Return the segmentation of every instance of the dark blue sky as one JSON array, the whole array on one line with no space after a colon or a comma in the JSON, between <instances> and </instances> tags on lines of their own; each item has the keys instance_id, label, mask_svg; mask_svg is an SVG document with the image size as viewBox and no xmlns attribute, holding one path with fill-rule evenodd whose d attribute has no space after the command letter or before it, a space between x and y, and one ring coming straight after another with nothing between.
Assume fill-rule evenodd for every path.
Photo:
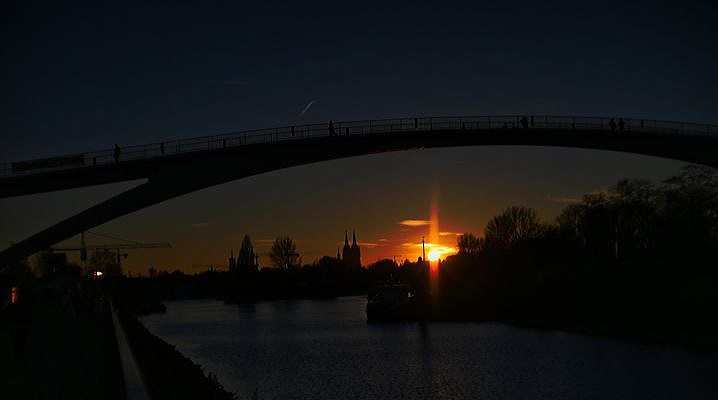
<instances>
[{"instance_id":1,"label":"dark blue sky","mask_svg":"<svg viewBox=\"0 0 718 400\"><path fill-rule=\"evenodd\" d=\"M3 82L6 103L1 159L5 160L111 147L112 143L128 144L299 122L423 115L526 113L617 115L717 123L718 82L717 8L709 2L643 6L603 2L552 4L540 2L512 3L370 5L365 2L317 4L302 2L296 4L227 2L172 6L167 3L105 6L93 3L82 5L22 1L5 14ZM303 119L297 116L311 99L316 102Z\"/></svg>"},{"instance_id":2,"label":"dark blue sky","mask_svg":"<svg viewBox=\"0 0 718 400\"><path fill-rule=\"evenodd\" d=\"M4 54L2 66L3 120L0 147L1 162L150 142L277 125L371 118L445 115L546 114L622 116L718 123L718 12L712 2L649 3L621 2L531 2L396 4L341 3L203 2L182 5L148 2L112 5L21 1L4 6L2 36ZM498 148L445 150L361 158L286 171L220 187L217 197L243 196L254 212L269 216L281 200L246 199L246 191L270 196L275 187L293 187L306 205L296 211L301 215L320 202L343 201L350 208L360 207L363 194L380 187L389 196L400 196L396 184L413 180L414 169L431 170L432 191L452 193L466 164L477 168L468 175L491 183L488 209L479 216L464 211L475 218L456 228L479 229L501 203L524 203L541 208L534 197L570 195L603 187L621 176L659 179L681 167L678 162L592 151ZM23 215L21 226L1 231L3 245L74 211L77 201L70 191L43 217L30 206L41 207L47 202L33 197L2 201L4 217ZM217 200L196 193L180 211L173 202L144 211L157 222L185 218L188 226L212 219L201 211ZM246 222L238 231L272 236L272 232L311 236L302 217L289 224L268 217ZM321 237L359 224L366 216L360 213L351 218L338 216L323 225ZM133 237L142 236L136 223L104 227ZM479 190L472 184L444 200L451 206L460 196L475 198ZM404 216L388 217L387 227L362 226L363 231L384 232ZM545 180L525 177L528 168L544 171ZM510 181L525 191L511 191L496 183ZM307 194L306 184L331 194ZM230 235L228 226L213 233L215 238ZM562 175L567 168L576 168L576 178ZM426 209L428 195L415 207ZM109 194L87 189L101 199ZM313 104L303 116L299 114L311 100ZM159 232L148 240L166 240ZM340 166L345 175L338 176L332 171ZM339 184L348 176L356 182ZM218 208L230 212L231 203Z\"/></svg>"}]
</instances>

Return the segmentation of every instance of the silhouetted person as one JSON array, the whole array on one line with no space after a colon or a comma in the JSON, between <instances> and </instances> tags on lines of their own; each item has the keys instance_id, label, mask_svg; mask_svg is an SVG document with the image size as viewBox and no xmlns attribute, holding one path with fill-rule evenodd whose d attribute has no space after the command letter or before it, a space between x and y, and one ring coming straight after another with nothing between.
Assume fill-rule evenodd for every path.
<instances>
[{"instance_id":1,"label":"silhouetted person","mask_svg":"<svg viewBox=\"0 0 718 400\"><path fill-rule=\"evenodd\" d=\"M525 116L521 118L520 123L521 121L521 126L525 129L529 128L528 127L528 121L526 117Z\"/></svg>"},{"instance_id":2,"label":"silhouetted person","mask_svg":"<svg viewBox=\"0 0 718 400\"><path fill-rule=\"evenodd\" d=\"M119 146L116 144L115 143L114 148L113 156L116 163L118 162L121 154L121 150Z\"/></svg>"},{"instance_id":3,"label":"silhouetted person","mask_svg":"<svg viewBox=\"0 0 718 400\"><path fill-rule=\"evenodd\" d=\"M609 125L610 127L612 132L615 132L616 128L616 123L614 119L615 118L611 118L610 123L609 121Z\"/></svg>"},{"instance_id":4,"label":"silhouetted person","mask_svg":"<svg viewBox=\"0 0 718 400\"><path fill-rule=\"evenodd\" d=\"M295 128L293 125L291 128L291 136L294 137L295 137Z\"/></svg>"},{"instance_id":5,"label":"silhouetted person","mask_svg":"<svg viewBox=\"0 0 718 400\"><path fill-rule=\"evenodd\" d=\"M328 126L329 134L331 136L335 136L335 130L332 119L331 121L330 119Z\"/></svg>"},{"instance_id":6,"label":"silhouetted person","mask_svg":"<svg viewBox=\"0 0 718 400\"><path fill-rule=\"evenodd\" d=\"M417 129L418 129L418 118L414 118L414 128Z\"/></svg>"},{"instance_id":7,"label":"silhouetted person","mask_svg":"<svg viewBox=\"0 0 718 400\"><path fill-rule=\"evenodd\" d=\"M531 116L530 118L530 122L531 128L534 128L534 116Z\"/></svg>"},{"instance_id":8,"label":"silhouetted person","mask_svg":"<svg viewBox=\"0 0 718 400\"><path fill-rule=\"evenodd\" d=\"M163 141L160 146L161 154L164 154L165 152L165 147Z\"/></svg>"},{"instance_id":9,"label":"silhouetted person","mask_svg":"<svg viewBox=\"0 0 718 400\"><path fill-rule=\"evenodd\" d=\"M625 124L622 118L620 118L618 123L619 131L623 132L624 130Z\"/></svg>"}]
</instances>

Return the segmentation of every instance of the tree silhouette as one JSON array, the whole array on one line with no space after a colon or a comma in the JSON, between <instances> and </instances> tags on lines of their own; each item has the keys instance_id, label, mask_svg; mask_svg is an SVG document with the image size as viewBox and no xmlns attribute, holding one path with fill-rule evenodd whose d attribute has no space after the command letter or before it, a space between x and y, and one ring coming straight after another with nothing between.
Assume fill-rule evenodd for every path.
<instances>
[{"instance_id":1,"label":"tree silhouette","mask_svg":"<svg viewBox=\"0 0 718 400\"><path fill-rule=\"evenodd\" d=\"M656 203L657 191L651 182L639 180L621 180L611 190L613 194L612 201L615 216L615 238L614 257L619 258L634 258L650 249L655 241L654 237L657 230L657 222Z\"/></svg>"},{"instance_id":2,"label":"tree silhouette","mask_svg":"<svg viewBox=\"0 0 718 400\"><path fill-rule=\"evenodd\" d=\"M711 168L691 165L684 167L680 175L674 177L664 181L660 210L662 229L662 249L672 249L672 255L679 258L701 254L707 255L711 253L715 256L718 252L718 170Z\"/></svg>"},{"instance_id":3,"label":"tree silhouette","mask_svg":"<svg viewBox=\"0 0 718 400\"><path fill-rule=\"evenodd\" d=\"M476 256L480 253L482 245L481 239L477 237L471 233L463 233L459 238L457 244L459 250L459 254L465 254L471 256Z\"/></svg>"},{"instance_id":4,"label":"tree silhouette","mask_svg":"<svg viewBox=\"0 0 718 400\"><path fill-rule=\"evenodd\" d=\"M538 238L542 231L542 225L539 223L537 211L526 207L513 206L506 209L499 215L491 219L487 225L486 229L485 238L486 246L495 249L508 249L525 240Z\"/></svg>"},{"instance_id":5,"label":"tree silhouette","mask_svg":"<svg viewBox=\"0 0 718 400\"><path fill-rule=\"evenodd\" d=\"M242 241L240 250L238 256L238 265L243 269L252 269L255 265L255 255L252 243L250 237L247 235L245 235Z\"/></svg>"},{"instance_id":6,"label":"tree silhouette","mask_svg":"<svg viewBox=\"0 0 718 400\"><path fill-rule=\"evenodd\" d=\"M570 205L563 210L557 219L561 238L580 253L588 260L596 261L660 260L708 259L711 254L718 254L718 172L711 168L696 166L683 167L681 174L664 181L661 185L639 180L622 180L608 190L584 195L580 203Z\"/></svg>"},{"instance_id":7,"label":"tree silhouette","mask_svg":"<svg viewBox=\"0 0 718 400\"><path fill-rule=\"evenodd\" d=\"M272 263L275 267L287 269L301 265L301 258L296 249L295 241L287 236L276 238L271 248L270 257Z\"/></svg>"}]
</instances>

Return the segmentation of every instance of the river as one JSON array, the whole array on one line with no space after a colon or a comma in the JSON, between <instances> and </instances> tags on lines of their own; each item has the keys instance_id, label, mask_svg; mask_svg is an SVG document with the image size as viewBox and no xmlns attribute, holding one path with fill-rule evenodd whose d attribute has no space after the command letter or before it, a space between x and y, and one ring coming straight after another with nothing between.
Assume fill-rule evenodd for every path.
<instances>
[{"instance_id":1,"label":"river","mask_svg":"<svg viewBox=\"0 0 718 400\"><path fill-rule=\"evenodd\" d=\"M648 345L560 332L522 329L500 324L476 323L410 323L366 324L364 311L366 297L345 297L331 300L302 300L261 302L243 305L229 305L214 300L166 301L167 313L144 316L140 320L151 332L177 347L182 353L216 375L223 385L243 398L372 399L376 398L499 399L713 399L718 398L718 354L692 351L670 346Z\"/></svg>"}]
</instances>

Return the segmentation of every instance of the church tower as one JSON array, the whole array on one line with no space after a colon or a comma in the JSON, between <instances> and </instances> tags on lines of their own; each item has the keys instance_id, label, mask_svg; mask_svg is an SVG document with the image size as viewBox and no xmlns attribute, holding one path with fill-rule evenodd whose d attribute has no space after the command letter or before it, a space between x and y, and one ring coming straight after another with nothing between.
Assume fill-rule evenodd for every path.
<instances>
[{"instance_id":1,"label":"church tower","mask_svg":"<svg viewBox=\"0 0 718 400\"><path fill-rule=\"evenodd\" d=\"M352 266L357 268L361 267L361 262L360 249L357 243L355 231L353 231L353 242L351 247L352 249L352 254L353 258L352 262Z\"/></svg>"},{"instance_id":2,"label":"church tower","mask_svg":"<svg viewBox=\"0 0 718 400\"><path fill-rule=\"evenodd\" d=\"M352 252L353 254L352 249L349 244L347 231L345 231L345 241L342 253L342 259L346 267L351 267L352 265L352 258L353 260Z\"/></svg>"},{"instance_id":3,"label":"church tower","mask_svg":"<svg viewBox=\"0 0 718 400\"><path fill-rule=\"evenodd\" d=\"M342 260L345 267L350 268L361 268L361 263L360 248L357 242L356 235L355 231L353 231L352 245L349 244L348 233L349 232L345 231L345 240L343 249L342 254Z\"/></svg>"}]
</instances>

